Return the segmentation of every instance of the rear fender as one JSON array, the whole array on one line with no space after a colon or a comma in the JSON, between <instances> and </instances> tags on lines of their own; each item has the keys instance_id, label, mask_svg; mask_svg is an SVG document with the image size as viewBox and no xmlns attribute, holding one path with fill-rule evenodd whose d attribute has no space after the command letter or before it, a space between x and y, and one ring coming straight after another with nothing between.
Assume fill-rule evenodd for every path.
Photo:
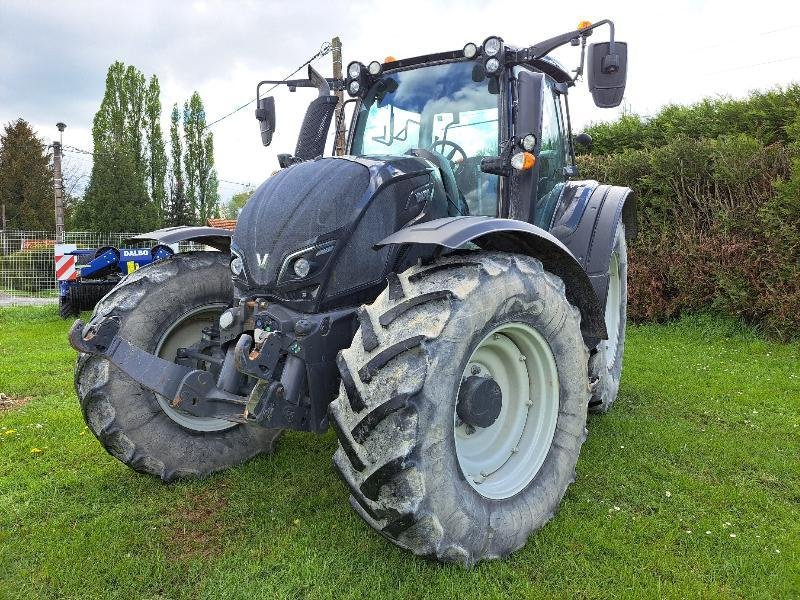
<instances>
[{"instance_id":1,"label":"rear fender","mask_svg":"<svg viewBox=\"0 0 800 600\"><path fill-rule=\"evenodd\" d=\"M568 182L561 204L555 214L550 233L563 243L572 253L588 276L604 311L607 294L608 282L608 270L617 227L621 220L625 226L625 236L628 241L635 239L638 233L637 224L637 199L635 194L630 188L617 186L601 185L592 180Z\"/></svg>"},{"instance_id":2,"label":"rear fender","mask_svg":"<svg viewBox=\"0 0 800 600\"><path fill-rule=\"evenodd\" d=\"M584 337L594 341L607 338L603 310L589 279L579 262L565 245L543 229L522 221L490 217L466 216L442 218L404 228L385 238L374 247L378 248L392 244L423 244L455 249L471 243L482 249L529 255L540 260L546 270L561 278L565 285L567 299L581 311L581 326Z\"/></svg>"}]
</instances>

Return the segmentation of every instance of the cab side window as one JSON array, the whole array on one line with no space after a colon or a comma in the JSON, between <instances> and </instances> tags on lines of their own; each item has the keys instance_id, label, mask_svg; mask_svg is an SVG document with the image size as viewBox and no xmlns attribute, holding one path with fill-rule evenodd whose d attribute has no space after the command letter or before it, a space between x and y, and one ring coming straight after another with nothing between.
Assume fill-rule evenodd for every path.
<instances>
[{"instance_id":1,"label":"cab side window","mask_svg":"<svg viewBox=\"0 0 800 600\"><path fill-rule=\"evenodd\" d=\"M538 158L539 168L539 175L535 216L535 224L545 229L549 228L550 220L554 211L565 182L564 170L567 165L564 133L564 125L561 114L559 97L553 88L553 81L548 77L543 99L541 141L540 150Z\"/></svg>"}]
</instances>

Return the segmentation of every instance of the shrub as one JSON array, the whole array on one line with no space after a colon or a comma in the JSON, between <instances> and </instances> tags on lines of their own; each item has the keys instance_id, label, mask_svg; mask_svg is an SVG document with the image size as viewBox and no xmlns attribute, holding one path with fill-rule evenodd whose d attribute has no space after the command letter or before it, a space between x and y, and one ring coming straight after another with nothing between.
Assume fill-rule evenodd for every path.
<instances>
[{"instance_id":1,"label":"shrub","mask_svg":"<svg viewBox=\"0 0 800 600\"><path fill-rule=\"evenodd\" d=\"M737 133L710 138L679 135L659 146L623 149L606 155L589 155L578 157L582 175L620 185L627 185L639 193L640 238L630 247L629 276L629 314L634 321L667 320L679 315L711 310L758 324L766 334L781 338L796 337L800 326L800 119L786 131L789 144L766 143L748 133Z\"/></svg>"}]
</instances>

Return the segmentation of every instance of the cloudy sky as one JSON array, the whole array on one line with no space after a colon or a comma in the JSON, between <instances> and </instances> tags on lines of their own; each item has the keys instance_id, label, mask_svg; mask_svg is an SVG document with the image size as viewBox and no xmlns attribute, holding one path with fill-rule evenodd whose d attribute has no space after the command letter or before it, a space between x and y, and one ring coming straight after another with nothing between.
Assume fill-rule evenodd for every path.
<instances>
[{"instance_id":1,"label":"cloudy sky","mask_svg":"<svg viewBox=\"0 0 800 600\"><path fill-rule=\"evenodd\" d=\"M209 121L250 100L259 79L280 79L316 52L322 43L339 34L343 42L345 66L351 59L366 62L388 56L405 57L462 47L466 41L481 42L486 36L497 33L514 45L527 45L575 27L580 20L614 19L618 38L629 43L629 71L625 105L630 110L647 116L669 102L689 102L715 95L742 96L749 90L767 88L800 80L800 2L764 0L758 3L737 1L605 2L574 0L568 3L471 1L340 2L336 0L301 2L247 1L209 2L139 0L132 2L61 0L0 0L0 125L20 117L30 121L47 142L57 135L56 121L68 123L63 143L91 150L91 122L102 98L106 69L118 59L160 79L165 118L173 102L182 103L195 89L203 96ZM284 89L276 94L278 130L269 150L262 147L251 106L214 126L216 162L220 180L257 184L276 167L275 153L292 151L305 107L315 93L307 90L291 94ZM572 116L578 127L588 122L616 118L618 109L595 109L584 84L571 94ZM70 153L64 159L78 186L85 184L92 158ZM575 66L578 54L568 47L556 55L566 66ZM314 63L323 74L331 75L330 55ZM235 183L221 183L223 198L242 189Z\"/></svg>"}]
</instances>

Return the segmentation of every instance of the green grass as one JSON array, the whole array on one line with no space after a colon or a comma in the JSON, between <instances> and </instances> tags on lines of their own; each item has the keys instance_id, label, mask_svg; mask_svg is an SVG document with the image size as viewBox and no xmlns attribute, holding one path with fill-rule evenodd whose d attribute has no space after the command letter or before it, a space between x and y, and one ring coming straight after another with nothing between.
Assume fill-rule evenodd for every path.
<instances>
[{"instance_id":1,"label":"green grass","mask_svg":"<svg viewBox=\"0 0 800 600\"><path fill-rule=\"evenodd\" d=\"M764 342L731 322L699 317L665 326L640 326L629 329L621 396L610 415L589 418L590 433L578 466L578 476L555 519L507 561L483 563L471 571L427 562L391 546L362 523L349 508L345 490L329 463L336 444L334 435L285 434L275 454L203 481L165 485L130 470L110 457L84 427L72 386L73 353L65 341L69 324L58 319L51 308L0 309L0 392L33 398L23 407L0 413L0 598L243 598L654 597L799 597L800 581L800 346Z\"/></svg>"}]
</instances>

